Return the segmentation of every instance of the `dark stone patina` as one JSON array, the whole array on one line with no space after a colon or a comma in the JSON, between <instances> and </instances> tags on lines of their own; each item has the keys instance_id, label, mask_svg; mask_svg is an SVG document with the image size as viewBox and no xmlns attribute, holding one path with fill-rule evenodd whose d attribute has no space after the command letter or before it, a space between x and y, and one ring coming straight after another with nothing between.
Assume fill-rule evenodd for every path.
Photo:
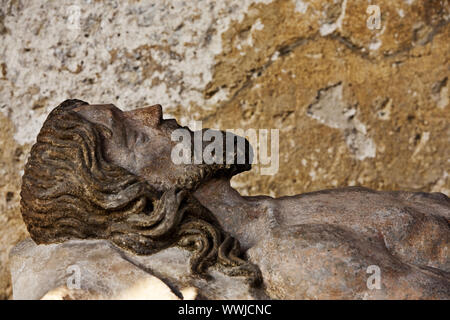
<instances>
[{"instance_id":1,"label":"dark stone patina","mask_svg":"<svg viewBox=\"0 0 450 320\"><path fill-rule=\"evenodd\" d=\"M33 147L23 176L22 197L22 214L31 236L36 243L55 243L73 239L107 239L119 246L138 254L151 255L176 245L191 250L191 267L193 275L208 275L207 268L213 266L231 276L243 276L256 286L263 280L262 286L269 297L283 299L373 299L386 298L393 299L450 299L450 225L450 201L445 195L407 192L378 192L359 187L329 190L276 199L264 196L243 197L229 185L231 176L251 168L248 163L240 165L176 165L169 159L174 142L170 140L171 131L181 127L173 120L163 120L161 106L155 106L124 112L112 105L90 105L78 100L68 100L53 110L44 124ZM367 286L368 266L377 266L381 271L381 287L373 290Z\"/></svg>"},{"instance_id":2,"label":"dark stone patina","mask_svg":"<svg viewBox=\"0 0 450 320\"><path fill-rule=\"evenodd\" d=\"M193 250L195 254L191 260L192 272L203 275L208 266L215 264L223 267L223 271L232 275L245 275L255 284L260 281L260 272L256 266L240 258L239 242L224 232L213 215L192 196L192 192L202 181L221 176L228 177L247 169L251 165L174 165L170 158L172 143L170 136L171 131L180 128L175 120L163 120L161 106L157 105L129 112L124 112L112 105L90 105L80 100L67 100L52 111L45 122L31 151L23 176L21 205L23 218L34 241L39 244L61 242L71 239L108 239L119 246L138 254L152 254L170 246L177 245Z\"/></svg>"}]
</instances>

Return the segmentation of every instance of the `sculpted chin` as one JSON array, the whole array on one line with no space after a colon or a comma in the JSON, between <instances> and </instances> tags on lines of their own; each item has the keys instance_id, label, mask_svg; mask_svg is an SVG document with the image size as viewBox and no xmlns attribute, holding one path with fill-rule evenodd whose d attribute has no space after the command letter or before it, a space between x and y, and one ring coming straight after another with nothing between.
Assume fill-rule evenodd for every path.
<instances>
[{"instance_id":1,"label":"sculpted chin","mask_svg":"<svg viewBox=\"0 0 450 320\"><path fill-rule=\"evenodd\" d=\"M179 246L194 252L190 262L193 275L207 276L209 267L214 266L230 276L242 276L255 286L262 286L270 297L284 299L313 298L362 298L368 292L367 267L375 265L381 270L381 287L370 292L377 298L450 298L449 228L450 208L449 200L445 195L404 192L378 192L359 187L330 190L276 199L264 196L244 197L230 186L231 176L250 169L249 147L246 143L247 158L245 164L173 164L170 153L177 142L171 141L171 133L180 127L175 120L164 120L160 105L124 112L110 104L94 105L78 100L66 100L50 113L39 134L26 165L23 178L21 207L23 218L34 241L38 243L53 243L73 239L107 239L119 246L135 253L148 255L172 246ZM436 212L429 212L427 208L436 208Z\"/></svg>"}]
</instances>

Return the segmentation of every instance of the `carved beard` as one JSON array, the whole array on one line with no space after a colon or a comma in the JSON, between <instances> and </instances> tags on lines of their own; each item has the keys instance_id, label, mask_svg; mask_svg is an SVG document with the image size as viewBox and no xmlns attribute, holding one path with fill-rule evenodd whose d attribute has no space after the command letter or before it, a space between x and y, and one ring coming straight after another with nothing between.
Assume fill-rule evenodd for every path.
<instances>
[{"instance_id":1,"label":"carved beard","mask_svg":"<svg viewBox=\"0 0 450 320\"><path fill-rule=\"evenodd\" d=\"M205 163L197 164L179 164L183 169L183 173L177 178L175 182L170 182L166 179L160 178L149 170L146 173L146 181L160 191L163 192L174 188L186 190L193 192L202 184L213 178L225 177L229 179L233 176L237 174L251 169L251 162L253 154L252 148L248 140L233 134L235 142L232 150L226 150L226 134L231 134L224 131L213 131L221 133L223 138L222 158L224 163L217 163L209 164ZM191 160L194 159L195 146L193 137L195 133L189 130L191 135ZM203 155L206 148L215 141L206 142L202 141L201 155ZM238 155L244 155L244 163L238 163ZM170 136L173 129L180 129L178 128L172 128L170 129L165 129L168 136ZM227 156L235 159L229 164L226 163ZM242 149L242 143L236 143L236 139L241 139L244 141ZM202 134L209 129L203 129Z\"/></svg>"},{"instance_id":2,"label":"carved beard","mask_svg":"<svg viewBox=\"0 0 450 320\"><path fill-rule=\"evenodd\" d=\"M233 148L232 150L227 150L226 138L227 134L231 134L224 131L213 130L216 132L220 132L223 138L222 143L222 157L223 163L206 164L206 163L190 165L187 165L184 177L179 178L176 184L178 186L192 191L196 189L200 184L205 182L214 177L216 178L222 176L229 178L237 174L251 169L251 162L253 158L253 150L248 140L242 137L232 134L234 141ZM202 156L208 145L214 143L214 141L210 142L202 142ZM244 155L244 163L238 163L238 155ZM236 143L236 139L244 140L244 149L242 149L241 143ZM226 164L226 159L231 156L233 160L231 164ZM193 142L191 147L192 153L192 158L194 151L194 144ZM202 135L209 129L202 129ZM194 141L193 136L191 141Z\"/></svg>"}]
</instances>

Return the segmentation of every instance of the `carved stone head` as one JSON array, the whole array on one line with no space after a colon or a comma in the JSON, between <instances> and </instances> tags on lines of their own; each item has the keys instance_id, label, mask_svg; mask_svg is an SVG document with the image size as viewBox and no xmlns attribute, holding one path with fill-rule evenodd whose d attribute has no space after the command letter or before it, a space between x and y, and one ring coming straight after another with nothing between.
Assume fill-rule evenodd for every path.
<instances>
[{"instance_id":1,"label":"carved stone head","mask_svg":"<svg viewBox=\"0 0 450 320\"><path fill-rule=\"evenodd\" d=\"M173 245L182 246L194 252L191 262L193 272L201 274L211 265L219 266L227 273L234 275L245 275L254 282L260 279L259 270L253 265L239 258L240 251L238 241L226 234L211 213L196 200L191 194L198 186L211 178L225 175L229 177L250 168L250 164L174 164L171 160L171 150L176 142L171 140L171 131L181 128L174 120L163 120L161 106L157 105L132 111L124 112L113 105L92 105L79 100L67 100L52 111L44 123L30 154L23 176L21 196L21 212L31 236L36 243L49 243L60 242L70 239L108 239L119 246L139 254L151 254Z\"/></svg>"}]
</instances>

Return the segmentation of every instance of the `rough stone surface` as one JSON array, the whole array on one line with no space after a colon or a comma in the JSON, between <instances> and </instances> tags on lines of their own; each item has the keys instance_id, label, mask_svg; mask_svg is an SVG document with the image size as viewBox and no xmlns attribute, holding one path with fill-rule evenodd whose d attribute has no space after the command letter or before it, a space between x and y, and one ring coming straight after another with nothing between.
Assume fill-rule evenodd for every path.
<instances>
[{"instance_id":1,"label":"rough stone surface","mask_svg":"<svg viewBox=\"0 0 450 320\"><path fill-rule=\"evenodd\" d=\"M62 2L2 0L0 8L0 158L1 162L0 199L0 298L10 296L7 256L10 246L25 236L24 226L20 221L18 205L21 173L28 149L48 112L66 98L80 98L92 102L112 102L124 110L158 102L185 125L191 120L204 120L204 125L219 128L280 128L280 170L275 176L260 176L257 168L234 179L232 184L245 194L286 195L332 187L362 185L381 190L395 189L437 191L450 195L449 160L449 54L450 50L449 5L447 0L427 1L378 0L382 17L380 31L366 28L368 1L240 1L236 0L191 2L185 1L156 1L146 4L135 1L70 1ZM70 27L70 4L80 7L80 29Z\"/></svg>"},{"instance_id":2,"label":"rough stone surface","mask_svg":"<svg viewBox=\"0 0 450 320\"><path fill-rule=\"evenodd\" d=\"M56 288L63 288L68 278L67 269L75 264L80 267L82 293L68 293L71 298L108 298L127 297L121 292L132 284L142 282L151 275L163 280L178 296L186 287L198 292L198 298L219 299L250 299L259 298L288 299L450 299L450 201L444 194L397 192L377 192L361 188L347 188L309 193L293 197L262 200L261 205L271 209L257 220L269 220L269 224L254 220L253 224L258 232L257 240L247 252L248 259L259 266L263 275L265 292L250 289L240 277L229 277L214 269L210 270L211 279L207 280L192 276L189 270L190 252L179 248L170 248L149 256L138 256L123 251L104 241L71 241L60 244L42 245L36 246L32 240L27 240L16 246L10 254L14 297L22 299L39 299ZM379 287L370 287L373 270L374 265L379 271ZM152 284L149 289L160 286Z\"/></svg>"},{"instance_id":3,"label":"rough stone surface","mask_svg":"<svg viewBox=\"0 0 450 320\"><path fill-rule=\"evenodd\" d=\"M437 194L401 192L375 192L368 189L355 187L342 189L325 190L292 197L269 200L273 209L274 219L270 233L247 252L251 261L259 265L262 271L268 294L279 299L295 298L300 299L450 299L450 201L444 194ZM380 272L380 288L374 289L368 286L374 265Z\"/></svg>"},{"instance_id":4,"label":"rough stone surface","mask_svg":"<svg viewBox=\"0 0 450 320\"><path fill-rule=\"evenodd\" d=\"M121 257L120 252L108 243L85 242L81 244L68 242L60 245L36 246L31 239L27 239L12 250L11 255L11 261L13 285L13 298L23 300L49 298L49 293L60 287L65 288L68 292L64 295L63 299L70 297L81 299L98 298L118 298L125 292L137 284L148 282L155 290L150 290L149 294L159 291L153 298L167 299L176 298L169 288L158 281L154 281L156 278L150 274L136 267Z\"/></svg>"},{"instance_id":5,"label":"rough stone surface","mask_svg":"<svg viewBox=\"0 0 450 320\"><path fill-rule=\"evenodd\" d=\"M11 248L19 241L25 238L27 234L26 228L21 217L18 204L20 197L20 177L24 159L28 150L27 146L22 147L15 142L12 137L13 133L13 127L3 114L0 113L0 149L0 245L0 299L5 299L11 296L11 289L10 274L8 266L8 255Z\"/></svg>"},{"instance_id":6,"label":"rough stone surface","mask_svg":"<svg viewBox=\"0 0 450 320\"><path fill-rule=\"evenodd\" d=\"M14 299L41 299L58 289L64 293L63 297L67 296L72 299L179 299L186 298L187 288L194 288L195 295L190 298L227 299L245 299L264 298L264 294L255 292L239 277L230 278L217 271L211 271L209 280L191 276L189 269L190 252L177 248L170 248L150 256L138 256L124 251L104 240L98 240L68 241L60 244L42 245L37 246L30 238L18 244L12 251L10 259L11 263ZM69 289L67 283L73 283L75 269L79 271L80 289Z\"/></svg>"},{"instance_id":7,"label":"rough stone surface","mask_svg":"<svg viewBox=\"0 0 450 320\"><path fill-rule=\"evenodd\" d=\"M410 1L377 1L382 13L382 30L371 30L366 27L366 1L297 1L308 4L304 14L294 10L294 3L289 1L278 1L265 5L254 5L242 22L236 22L223 36L223 51L216 58L213 80L204 91L207 96L219 88L230 88L229 97L207 116L207 125L222 128L280 128L280 171L275 176L263 176L254 171L241 176L235 183L250 194L266 193L275 196L348 185L358 185L387 190L399 189L449 192L449 143L450 135L448 104L449 46L450 29L448 23L450 7L446 1ZM325 36L321 33L322 22L344 15L339 28ZM239 42L252 38L252 46L239 46ZM264 25L261 30L252 30L254 25ZM372 43L380 44L374 50ZM343 14L343 2L346 6Z\"/></svg>"}]
</instances>

